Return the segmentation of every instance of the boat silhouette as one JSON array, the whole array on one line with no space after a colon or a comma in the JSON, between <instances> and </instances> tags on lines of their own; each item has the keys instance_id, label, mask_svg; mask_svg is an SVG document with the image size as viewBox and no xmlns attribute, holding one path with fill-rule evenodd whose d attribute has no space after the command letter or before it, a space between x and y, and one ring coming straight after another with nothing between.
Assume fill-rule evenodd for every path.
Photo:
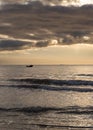
<instances>
[{"instance_id":1,"label":"boat silhouette","mask_svg":"<svg viewBox=\"0 0 93 130\"><path fill-rule=\"evenodd\" d=\"M33 67L33 65L28 65L25 67Z\"/></svg>"}]
</instances>

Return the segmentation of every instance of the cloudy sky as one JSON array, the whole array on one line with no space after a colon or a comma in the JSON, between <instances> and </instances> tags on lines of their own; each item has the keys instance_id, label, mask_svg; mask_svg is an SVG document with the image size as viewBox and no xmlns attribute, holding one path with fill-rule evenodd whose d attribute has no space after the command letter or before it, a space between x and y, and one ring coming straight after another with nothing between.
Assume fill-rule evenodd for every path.
<instances>
[{"instance_id":1,"label":"cloudy sky","mask_svg":"<svg viewBox=\"0 0 93 130\"><path fill-rule=\"evenodd\" d=\"M93 4L93 0L1 0L0 3L0 64L93 64Z\"/></svg>"}]
</instances>

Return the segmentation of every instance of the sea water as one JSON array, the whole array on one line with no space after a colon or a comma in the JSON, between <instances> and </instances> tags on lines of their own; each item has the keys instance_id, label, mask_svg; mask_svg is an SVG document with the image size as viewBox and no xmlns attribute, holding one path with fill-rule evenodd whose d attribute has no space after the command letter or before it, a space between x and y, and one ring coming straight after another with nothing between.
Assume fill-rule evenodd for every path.
<instances>
[{"instance_id":1,"label":"sea water","mask_svg":"<svg viewBox=\"0 0 93 130\"><path fill-rule=\"evenodd\" d=\"M90 66L86 65L51 65L34 65L32 68L28 67L19 65L19 66L14 65L12 66L0 66L0 130L93 130L93 67L91 64Z\"/></svg>"}]
</instances>

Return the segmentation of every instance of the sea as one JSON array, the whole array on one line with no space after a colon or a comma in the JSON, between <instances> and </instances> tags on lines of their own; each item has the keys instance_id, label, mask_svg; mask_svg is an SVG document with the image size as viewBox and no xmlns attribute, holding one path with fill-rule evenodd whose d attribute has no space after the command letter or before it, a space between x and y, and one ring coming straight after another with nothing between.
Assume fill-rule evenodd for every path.
<instances>
[{"instance_id":1,"label":"sea","mask_svg":"<svg viewBox=\"0 0 93 130\"><path fill-rule=\"evenodd\" d=\"M32 67L27 67L24 65L1 65L0 68L0 130L93 130L93 66L91 65L35 65Z\"/></svg>"}]
</instances>

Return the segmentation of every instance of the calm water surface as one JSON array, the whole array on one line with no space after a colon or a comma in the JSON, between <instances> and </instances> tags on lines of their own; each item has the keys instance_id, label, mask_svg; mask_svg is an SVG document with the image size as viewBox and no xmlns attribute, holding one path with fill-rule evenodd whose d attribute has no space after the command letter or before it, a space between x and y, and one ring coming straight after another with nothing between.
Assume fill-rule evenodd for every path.
<instances>
[{"instance_id":1,"label":"calm water surface","mask_svg":"<svg viewBox=\"0 0 93 130\"><path fill-rule=\"evenodd\" d=\"M0 130L93 130L93 66L70 66L60 65L56 66L35 66L31 68L27 68L26 66L0 66Z\"/></svg>"}]
</instances>

